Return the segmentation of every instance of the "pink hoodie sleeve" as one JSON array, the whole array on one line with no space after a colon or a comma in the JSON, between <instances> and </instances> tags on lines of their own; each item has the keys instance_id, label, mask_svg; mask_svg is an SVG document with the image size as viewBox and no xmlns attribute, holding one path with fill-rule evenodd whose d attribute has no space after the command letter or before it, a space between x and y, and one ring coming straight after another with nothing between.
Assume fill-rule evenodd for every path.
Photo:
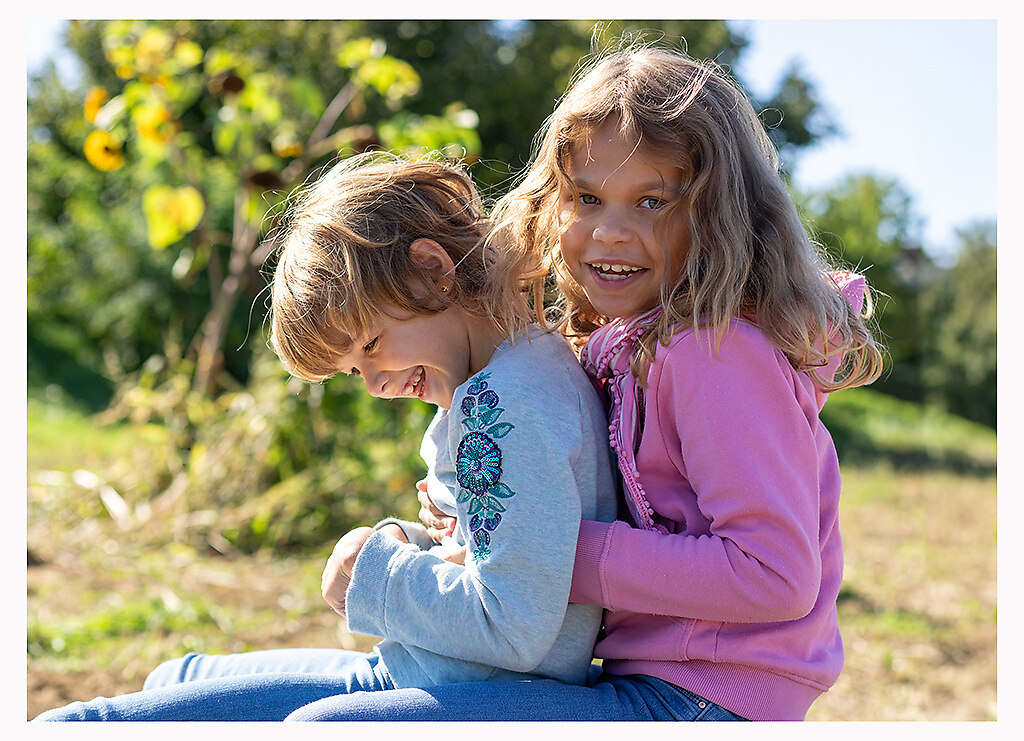
<instances>
[{"instance_id":1,"label":"pink hoodie sleeve","mask_svg":"<svg viewBox=\"0 0 1024 741\"><path fill-rule=\"evenodd\" d=\"M721 344L719 359L692 332L680 334L653 368L649 392L655 395L654 415L649 411L644 445L652 444L647 436L660 436L665 452L647 459L664 461L649 480L676 481L678 497L696 497L701 514L711 522L706 532L693 532L686 525L669 534L633 528L622 522L581 524L571 599L618 610L730 622L762 622L798 619L815 604L821 579L818 486L818 423L812 388L755 327L737 322Z\"/></svg>"}]
</instances>

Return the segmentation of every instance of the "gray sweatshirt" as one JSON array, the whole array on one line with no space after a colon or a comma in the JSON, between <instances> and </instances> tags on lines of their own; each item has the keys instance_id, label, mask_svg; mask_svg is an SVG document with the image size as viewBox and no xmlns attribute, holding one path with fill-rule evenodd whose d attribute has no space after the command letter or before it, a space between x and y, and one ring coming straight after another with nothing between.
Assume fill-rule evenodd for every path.
<instances>
[{"instance_id":1,"label":"gray sweatshirt","mask_svg":"<svg viewBox=\"0 0 1024 741\"><path fill-rule=\"evenodd\" d=\"M612 522L616 514L616 481L610 458L605 410L592 384L563 338L534 328L497 348L487 367L456 389L451 410L440 410L425 434L420 453L427 464L429 493L436 506L458 517L454 538L469 547L464 566L447 562L428 550L432 544L419 523L401 523L413 542L407 545L379 531L368 539L357 559L345 600L350 631L385 637L375 648L396 688L485 680L548 677L579 685L584 682L601 620L600 607L568 603L580 519Z\"/></svg>"}]
</instances>

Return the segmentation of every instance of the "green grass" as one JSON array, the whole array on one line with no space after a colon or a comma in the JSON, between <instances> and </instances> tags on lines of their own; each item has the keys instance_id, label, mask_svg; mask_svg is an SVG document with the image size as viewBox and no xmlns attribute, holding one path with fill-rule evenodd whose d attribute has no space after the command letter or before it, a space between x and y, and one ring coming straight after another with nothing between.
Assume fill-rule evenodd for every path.
<instances>
[{"instance_id":1,"label":"green grass","mask_svg":"<svg viewBox=\"0 0 1024 741\"><path fill-rule=\"evenodd\" d=\"M170 433L164 428L152 424L131 426L125 424L99 425L92 416L76 406L30 394L27 399L27 461L29 470L66 470L108 467L137 454L141 448L155 453L165 449L171 442Z\"/></svg>"},{"instance_id":2,"label":"green grass","mask_svg":"<svg viewBox=\"0 0 1024 741\"><path fill-rule=\"evenodd\" d=\"M897 399L866 388L860 388L832 393L820 416L834 438L842 462L861 463L886 460L898 469L945 469L967 474L989 475L996 471L996 432L990 428L947 413L937 407L917 404Z\"/></svg>"},{"instance_id":3,"label":"green grass","mask_svg":"<svg viewBox=\"0 0 1024 741\"><path fill-rule=\"evenodd\" d=\"M192 630L196 625L217 624L209 605L197 598L184 605L165 599L149 598L97 610L83 616L73 617L60 621L44 621L33 615L29 615L27 629L28 654L39 656L47 653L81 655L108 639L122 639L155 632L167 634Z\"/></svg>"},{"instance_id":4,"label":"green grass","mask_svg":"<svg viewBox=\"0 0 1024 741\"><path fill-rule=\"evenodd\" d=\"M140 481L137 491L152 491L160 475L152 461L163 461L172 449L169 433L156 425L99 427L87 413L51 400L28 398L28 543L44 562L28 571L28 635L29 715L74 700L138 690L145 675L161 661L192 651L216 653L293 646L339 646L367 650L373 639L347 634L319 596L319 579L330 545L287 554L269 551L228 557L185 544L176 524L150 521L146 529L122 529L108 514L88 476L73 473L87 470L99 480L130 482L118 491L137 509L130 481ZM996 436L992 430L866 390L834 393L823 415L836 440L843 464L844 485L840 511L846 566L837 608L847 656L840 682L811 708L810 720L979 720L995 718L996 644L995 474Z\"/></svg>"}]
</instances>

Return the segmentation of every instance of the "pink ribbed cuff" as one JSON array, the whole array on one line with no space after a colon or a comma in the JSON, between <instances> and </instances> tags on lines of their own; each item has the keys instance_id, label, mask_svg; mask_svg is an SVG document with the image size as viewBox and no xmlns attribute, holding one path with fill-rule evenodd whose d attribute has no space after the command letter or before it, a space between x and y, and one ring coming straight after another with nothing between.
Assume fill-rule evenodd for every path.
<instances>
[{"instance_id":1,"label":"pink ribbed cuff","mask_svg":"<svg viewBox=\"0 0 1024 741\"><path fill-rule=\"evenodd\" d=\"M575 562L569 601L576 603L603 606L604 595L602 594L600 574L603 554L612 529L612 523L608 523L585 520L581 522L576 549Z\"/></svg>"}]
</instances>

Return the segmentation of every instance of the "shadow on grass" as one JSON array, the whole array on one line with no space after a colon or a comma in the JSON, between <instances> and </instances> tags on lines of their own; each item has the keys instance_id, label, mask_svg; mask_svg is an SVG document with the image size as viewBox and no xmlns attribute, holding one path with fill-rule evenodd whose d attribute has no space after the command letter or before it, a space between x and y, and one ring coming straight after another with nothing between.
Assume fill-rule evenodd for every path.
<instances>
[{"instance_id":1,"label":"shadow on grass","mask_svg":"<svg viewBox=\"0 0 1024 741\"><path fill-rule=\"evenodd\" d=\"M852 442L848 439L840 440L838 435L834 435L841 464L869 465L881 462L889 463L894 470L901 472L946 472L967 477L985 478L995 475L997 471L996 461L985 461L959 451L944 450L938 453L921 449L898 450L884 449L871 445L869 440Z\"/></svg>"},{"instance_id":2,"label":"shadow on grass","mask_svg":"<svg viewBox=\"0 0 1024 741\"><path fill-rule=\"evenodd\" d=\"M942 634L951 627L950 623L936 618L925 612L881 605L849 585L844 583L837 598L837 605L840 610L844 610L868 617L876 624L890 634L937 637Z\"/></svg>"}]
</instances>

